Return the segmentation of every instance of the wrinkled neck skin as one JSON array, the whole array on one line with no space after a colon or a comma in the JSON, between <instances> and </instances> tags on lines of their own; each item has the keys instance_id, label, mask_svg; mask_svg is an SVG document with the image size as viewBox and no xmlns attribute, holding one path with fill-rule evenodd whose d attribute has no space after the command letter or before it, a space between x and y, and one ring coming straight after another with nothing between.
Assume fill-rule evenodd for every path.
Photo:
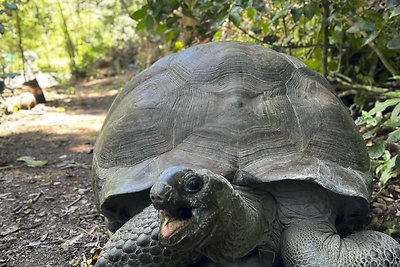
<instances>
[{"instance_id":1,"label":"wrinkled neck skin","mask_svg":"<svg viewBox=\"0 0 400 267\"><path fill-rule=\"evenodd\" d=\"M275 201L271 194L261 190L249 187L241 187L235 186L223 197L219 199L220 214L218 223L219 227L215 229L214 236L200 252L204 254L213 261L224 264L231 262L246 255L256 247L261 246L266 250L270 250L274 252L279 251L279 237L281 233L280 224L277 215Z\"/></svg>"}]
</instances>

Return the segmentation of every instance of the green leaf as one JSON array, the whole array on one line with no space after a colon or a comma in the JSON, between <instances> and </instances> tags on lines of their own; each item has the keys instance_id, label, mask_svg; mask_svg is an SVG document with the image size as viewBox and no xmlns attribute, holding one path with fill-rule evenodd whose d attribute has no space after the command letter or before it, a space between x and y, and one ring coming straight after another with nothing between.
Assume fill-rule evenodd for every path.
<instances>
[{"instance_id":1,"label":"green leaf","mask_svg":"<svg viewBox=\"0 0 400 267\"><path fill-rule=\"evenodd\" d=\"M152 33L153 32L154 22L153 17L151 15L147 15L146 18L146 29L148 33Z\"/></svg>"},{"instance_id":2,"label":"green leaf","mask_svg":"<svg viewBox=\"0 0 400 267\"><path fill-rule=\"evenodd\" d=\"M176 9L180 6L179 5L178 1L174 0L171 0L169 3L169 5L172 9Z\"/></svg>"},{"instance_id":3,"label":"green leaf","mask_svg":"<svg viewBox=\"0 0 400 267\"><path fill-rule=\"evenodd\" d=\"M4 34L5 30L4 25L3 27L2 23L0 23L0 34Z\"/></svg>"},{"instance_id":4,"label":"green leaf","mask_svg":"<svg viewBox=\"0 0 400 267\"><path fill-rule=\"evenodd\" d=\"M182 50L183 46L183 45L180 41L176 41L178 42L175 42L174 47L175 45L175 50L176 52L180 52Z\"/></svg>"},{"instance_id":5,"label":"green leaf","mask_svg":"<svg viewBox=\"0 0 400 267\"><path fill-rule=\"evenodd\" d=\"M355 121L355 123L357 126L365 124L372 124L370 125L375 126L380 122L381 118L379 117L375 117L377 118L372 117L372 115L365 111L362 111L362 116L358 117Z\"/></svg>"},{"instance_id":6,"label":"green leaf","mask_svg":"<svg viewBox=\"0 0 400 267\"><path fill-rule=\"evenodd\" d=\"M294 22L297 22L302 17L303 13L303 8L299 8L293 7L290 12L293 18Z\"/></svg>"},{"instance_id":7,"label":"green leaf","mask_svg":"<svg viewBox=\"0 0 400 267\"><path fill-rule=\"evenodd\" d=\"M387 142L396 142L400 140L400 129L398 129L388 134Z\"/></svg>"},{"instance_id":8,"label":"green leaf","mask_svg":"<svg viewBox=\"0 0 400 267\"><path fill-rule=\"evenodd\" d=\"M220 32L222 31L218 31L214 34L213 39L218 40L220 39L218 38L220 38L222 33Z\"/></svg>"},{"instance_id":9,"label":"green leaf","mask_svg":"<svg viewBox=\"0 0 400 267\"><path fill-rule=\"evenodd\" d=\"M213 3L211 0L210 2L206 2L202 4L200 8L200 12L202 13L209 10L213 5Z\"/></svg>"},{"instance_id":10,"label":"green leaf","mask_svg":"<svg viewBox=\"0 0 400 267\"><path fill-rule=\"evenodd\" d=\"M38 161L33 158L34 157L27 156L23 156L18 158L17 157L17 161L23 161L28 165L26 166L33 167L40 167L46 165L49 161L50 160Z\"/></svg>"},{"instance_id":11,"label":"green leaf","mask_svg":"<svg viewBox=\"0 0 400 267\"><path fill-rule=\"evenodd\" d=\"M182 5L182 12L185 16L190 17L194 18L192 17L194 17L192 10L187 7L186 5ZM156 1L159 2L161 1Z\"/></svg>"},{"instance_id":12,"label":"green leaf","mask_svg":"<svg viewBox=\"0 0 400 267\"><path fill-rule=\"evenodd\" d=\"M389 99L383 102L379 103L372 109L368 112L371 115L373 115L379 112L384 111L387 107L391 106L396 105L399 103L400 103L400 98L396 98L392 99Z\"/></svg>"},{"instance_id":13,"label":"green leaf","mask_svg":"<svg viewBox=\"0 0 400 267\"><path fill-rule=\"evenodd\" d=\"M399 15L400 13L400 5L396 7L392 12L389 18L391 18Z\"/></svg>"},{"instance_id":14,"label":"green leaf","mask_svg":"<svg viewBox=\"0 0 400 267\"><path fill-rule=\"evenodd\" d=\"M224 8L220 14L218 16L216 20L212 26L212 29L215 29L222 25L224 23L228 16L229 15L228 12L226 8Z\"/></svg>"},{"instance_id":15,"label":"green leaf","mask_svg":"<svg viewBox=\"0 0 400 267\"><path fill-rule=\"evenodd\" d=\"M386 9L389 9L394 7L400 5L400 0L387 0L386 3Z\"/></svg>"},{"instance_id":16,"label":"green leaf","mask_svg":"<svg viewBox=\"0 0 400 267\"><path fill-rule=\"evenodd\" d=\"M387 48L391 49L392 50L396 49L400 49L400 37L396 37L398 38L394 38L387 43Z\"/></svg>"},{"instance_id":17,"label":"green leaf","mask_svg":"<svg viewBox=\"0 0 400 267\"><path fill-rule=\"evenodd\" d=\"M368 148L368 153L370 158L372 159L376 159L383 155L383 154L385 150L385 143L383 142L379 142L372 145L372 146Z\"/></svg>"},{"instance_id":18,"label":"green leaf","mask_svg":"<svg viewBox=\"0 0 400 267\"><path fill-rule=\"evenodd\" d=\"M396 156L390 159L391 160L386 160L384 168L384 170L381 175L380 179L380 183L383 185L386 184L386 183L389 179L393 177L394 171L395 166L398 155L396 155Z\"/></svg>"},{"instance_id":19,"label":"green leaf","mask_svg":"<svg viewBox=\"0 0 400 267\"><path fill-rule=\"evenodd\" d=\"M146 26L146 18L144 18L140 21L139 22L136 27L136 30L139 31L143 30Z\"/></svg>"},{"instance_id":20,"label":"green leaf","mask_svg":"<svg viewBox=\"0 0 400 267\"><path fill-rule=\"evenodd\" d=\"M147 13L148 12L144 9L140 9L136 11L131 15L131 18L137 21L145 17Z\"/></svg>"},{"instance_id":21,"label":"green leaf","mask_svg":"<svg viewBox=\"0 0 400 267\"><path fill-rule=\"evenodd\" d=\"M386 168L389 164L390 165L391 154L390 153L388 150L385 150L383 156L382 154L382 158L385 162L384 166L385 165ZM394 163L391 165L394 166Z\"/></svg>"},{"instance_id":22,"label":"green leaf","mask_svg":"<svg viewBox=\"0 0 400 267\"><path fill-rule=\"evenodd\" d=\"M274 23L275 21L276 20L283 16L288 10L288 8L285 8L281 10L272 18L271 23Z\"/></svg>"},{"instance_id":23,"label":"green leaf","mask_svg":"<svg viewBox=\"0 0 400 267\"><path fill-rule=\"evenodd\" d=\"M176 33L174 30L167 30L165 33L165 38L166 42L167 42L171 41L174 37Z\"/></svg>"},{"instance_id":24,"label":"green leaf","mask_svg":"<svg viewBox=\"0 0 400 267\"><path fill-rule=\"evenodd\" d=\"M242 8L237 6L235 6L229 10L229 17L230 21L232 21L235 26L238 27L240 26L241 16Z\"/></svg>"},{"instance_id":25,"label":"green leaf","mask_svg":"<svg viewBox=\"0 0 400 267\"><path fill-rule=\"evenodd\" d=\"M267 35L269 36L265 36L263 39L263 43L272 44L279 39L277 36L273 35Z\"/></svg>"},{"instance_id":26,"label":"green leaf","mask_svg":"<svg viewBox=\"0 0 400 267\"><path fill-rule=\"evenodd\" d=\"M253 8L249 8L248 10L247 8L247 15L252 21L254 19L255 11Z\"/></svg>"},{"instance_id":27,"label":"green leaf","mask_svg":"<svg viewBox=\"0 0 400 267\"><path fill-rule=\"evenodd\" d=\"M400 120L393 123L390 122L390 120L386 120L382 125L382 126L387 127L393 127L391 128L395 127L399 127L400 125Z\"/></svg>"},{"instance_id":28,"label":"green leaf","mask_svg":"<svg viewBox=\"0 0 400 267\"><path fill-rule=\"evenodd\" d=\"M374 30L376 26L374 22L371 21L361 20L357 22L345 32L350 33L356 33L372 31Z\"/></svg>"},{"instance_id":29,"label":"green leaf","mask_svg":"<svg viewBox=\"0 0 400 267\"><path fill-rule=\"evenodd\" d=\"M392 178L393 173L391 169L385 169L382 173L380 177L380 181L381 185L385 185L390 178Z\"/></svg>"},{"instance_id":30,"label":"green leaf","mask_svg":"<svg viewBox=\"0 0 400 267\"><path fill-rule=\"evenodd\" d=\"M394 80L400 79L400 75L397 75L395 76L388 78ZM400 97L400 92L394 92L397 93L399 94Z\"/></svg>"},{"instance_id":31,"label":"green leaf","mask_svg":"<svg viewBox=\"0 0 400 267\"><path fill-rule=\"evenodd\" d=\"M399 117L398 118L400 111L400 103L398 103L393 110L391 114L391 119L390 119L392 123L393 123L397 121Z\"/></svg>"},{"instance_id":32,"label":"green leaf","mask_svg":"<svg viewBox=\"0 0 400 267\"><path fill-rule=\"evenodd\" d=\"M316 6L315 4L311 2L312 3L308 3L310 4L304 6L304 13L305 17L306 17L311 20L315 14L316 10Z\"/></svg>"},{"instance_id":33,"label":"green leaf","mask_svg":"<svg viewBox=\"0 0 400 267\"><path fill-rule=\"evenodd\" d=\"M165 24L160 24L156 29L155 33L158 34L160 34L166 31L167 29L168 31L168 26Z\"/></svg>"},{"instance_id":34,"label":"green leaf","mask_svg":"<svg viewBox=\"0 0 400 267\"><path fill-rule=\"evenodd\" d=\"M367 37L363 40L362 47L364 46L375 39L377 37L378 37L381 31L382 30L376 30Z\"/></svg>"},{"instance_id":35,"label":"green leaf","mask_svg":"<svg viewBox=\"0 0 400 267\"><path fill-rule=\"evenodd\" d=\"M386 92L388 93L384 93L384 95L389 96L396 97L400 97L400 92ZM394 78L389 78L392 79ZM396 77L395 75L394 77ZM398 77L400 77L399 75Z\"/></svg>"},{"instance_id":36,"label":"green leaf","mask_svg":"<svg viewBox=\"0 0 400 267\"><path fill-rule=\"evenodd\" d=\"M395 161L395 167L398 175L399 173L400 175L400 158L397 154L395 157L396 158Z\"/></svg>"},{"instance_id":37,"label":"green leaf","mask_svg":"<svg viewBox=\"0 0 400 267\"><path fill-rule=\"evenodd\" d=\"M362 136L364 140L370 139L371 137L375 136L376 132L376 130L374 129L371 130L363 134Z\"/></svg>"}]
</instances>

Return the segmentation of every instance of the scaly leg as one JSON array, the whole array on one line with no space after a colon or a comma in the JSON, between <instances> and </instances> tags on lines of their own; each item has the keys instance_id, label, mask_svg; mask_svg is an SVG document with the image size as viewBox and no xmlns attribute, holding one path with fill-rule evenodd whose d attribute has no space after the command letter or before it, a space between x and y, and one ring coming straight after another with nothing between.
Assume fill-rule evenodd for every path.
<instances>
[{"instance_id":1,"label":"scaly leg","mask_svg":"<svg viewBox=\"0 0 400 267\"><path fill-rule=\"evenodd\" d=\"M301 223L291 226L283 232L282 245L282 256L286 267L296 266L300 267L309 266L333 267L362 266L392 266L390 267L400 266L400 244L390 237L382 233L374 231L365 231L350 235L345 238L338 236L329 224L317 222L310 222L306 223Z\"/></svg>"}]
</instances>

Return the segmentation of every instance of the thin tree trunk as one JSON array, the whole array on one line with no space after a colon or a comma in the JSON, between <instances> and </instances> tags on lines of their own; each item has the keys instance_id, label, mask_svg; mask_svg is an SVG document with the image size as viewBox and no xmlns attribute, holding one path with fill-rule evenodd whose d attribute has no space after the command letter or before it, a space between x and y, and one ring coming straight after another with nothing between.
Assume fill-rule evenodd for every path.
<instances>
[{"instance_id":1,"label":"thin tree trunk","mask_svg":"<svg viewBox=\"0 0 400 267\"><path fill-rule=\"evenodd\" d=\"M24 79L25 83L27 81L26 77L25 68L25 64L24 51L22 43L22 32L20 22L19 11L17 7L15 10L16 21L18 40L18 48L19 48L22 60L22 66Z\"/></svg>"},{"instance_id":2,"label":"thin tree trunk","mask_svg":"<svg viewBox=\"0 0 400 267\"><path fill-rule=\"evenodd\" d=\"M48 36L48 31L43 18L40 11L39 7L33 0L33 3L36 9L36 14L38 18L38 21L43 31L43 33L42 38L45 44L46 50L46 51L45 55L48 67L49 72L53 71L52 70L52 66L51 64L49 44L47 34Z\"/></svg>"},{"instance_id":3,"label":"thin tree trunk","mask_svg":"<svg viewBox=\"0 0 400 267\"><path fill-rule=\"evenodd\" d=\"M328 0L324 0L323 3L323 15L322 19L323 25L323 41L322 70L322 75L327 78L327 64L328 50L329 42L328 38L329 30L329 24L328 20L329 14L329 2Z\"/></svg>"},{"instance_id":4,"label":"thin tree trunk","mask_svg":"<svg viewBox=\"0 0 400 267\"><path fill-rule=\"evenodd\" d=\"M62 9L61 4L59 0L57 0L57 2L59 9L60 14L63 21L63 28L66 45L67 52L70 58L71 72L72 70L73 75L77 76L77 68L75 60L75 47L73 43L70 35L68 29L67 23L64 15Z\"/></svg>"}]
</instances>

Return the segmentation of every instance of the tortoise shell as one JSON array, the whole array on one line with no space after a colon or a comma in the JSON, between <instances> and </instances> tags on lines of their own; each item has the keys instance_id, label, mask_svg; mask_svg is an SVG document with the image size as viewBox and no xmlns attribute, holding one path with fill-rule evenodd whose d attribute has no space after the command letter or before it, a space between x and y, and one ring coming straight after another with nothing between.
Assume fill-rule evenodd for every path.
<instances>
[{"instance_id":1,"label":"tortoise shell","mask_svg":"<svg viewBox=\"0 0 400 267\"><path fill-rule=\"evenodd\" d=\"M92 173L97 204L110 220L122 217L124 222L151 202L144 197L161 172L172 166L185 166L195 168L205 168L224 176L234 185L250 185L290 179L313 181L327 189L342 195L358 197L366 201L370 198L371 177L369 170L370 163L363 140L347 110L326 80L295 58L258 45L236 42L215 42L195 46L161 59L132 79L113 102L95 146ZM129 201L122 199L128 197Z\"/></svg>"}]
</instances>

